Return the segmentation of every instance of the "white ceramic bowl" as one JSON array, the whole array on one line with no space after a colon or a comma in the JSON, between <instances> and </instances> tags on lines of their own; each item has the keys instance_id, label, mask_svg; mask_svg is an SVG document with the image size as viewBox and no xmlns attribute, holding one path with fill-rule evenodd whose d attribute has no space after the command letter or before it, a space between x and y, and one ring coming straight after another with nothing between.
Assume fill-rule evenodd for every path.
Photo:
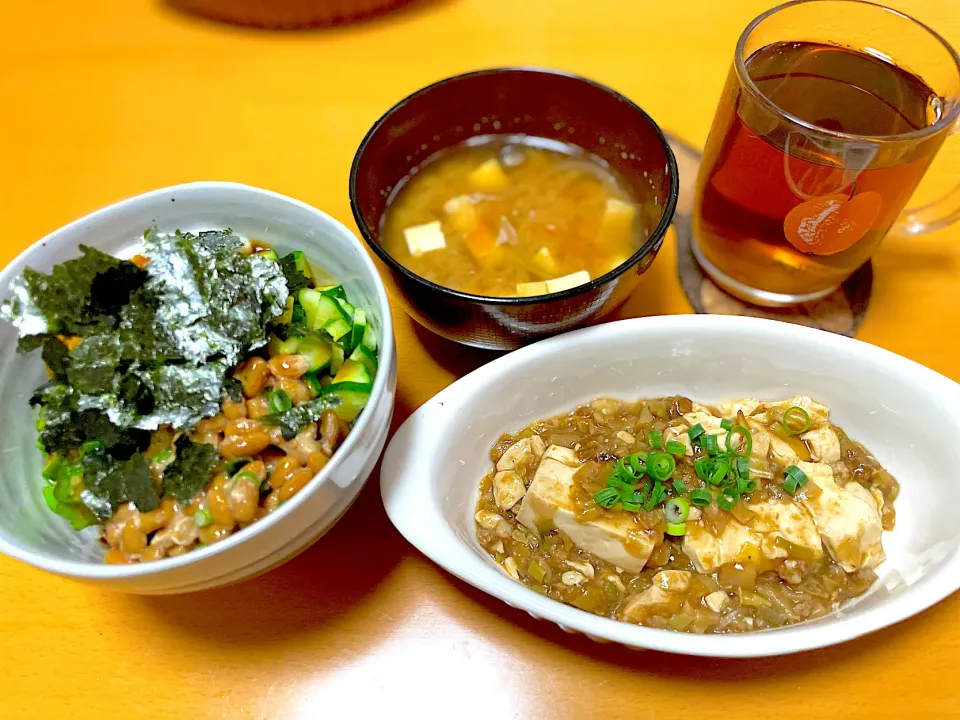
<instances>
[{"instance_id":1,"label":"white ceramic bowl","mask_svg":"<svg viewBox=\"0 0 960 720\"><path fill-rule=\"evenodd\" d=\"M593 638L636 647L703 656L744 657L777 655L835 644L877 630L921 611L960 588L957 509L960 504L960 412L960 386L926 368L869 344L820 331L759 319L700 315L627 320L574 332L526 347L486 365L453 384L414 413L396 433L384 457L380 488L389 518L413 545L455 576L517 608ZM743 397L778 399L807 393L830 406L832 420L865 444L901 483L896 529L883 537L888 559L878 568L879 580L865 595L825 618L780 629L733 635L695 635L641 627L589 614L539 595L504 574L477 543L474 520L479 480L490 467L488 452L498 436L601 396L634 399L679 394L708 403Z\"/></svg>"},{"instance_id":2,"label":"white ceramic bowl","mask_svg":"<svg viewBox=\"0 0 960 720\"><path fill-rule=\"evenodd\" d=\"M0 297L8 297L9 284L27 265L46 272L53 265L79 255L78 244L87 244L118 256L131 257L144 230L154 224L166 232L229 227L242 235L261 239L284 251L300 249L345 286L352 303L364 309L378 333L380 362L370 401L349 436L324 469L290 501L257 523L217 544L160 562L117 566L103 564L104 548L92 527L78 533L47 509L41 495L41 454L37 451L33 412L27 405L31 393L47 379L39 356L17 356L15 328L0 322L0 409L4 432L0 444L0 552L60 575L124 591L147 594L186 592L230 583L258 574L287 560L328 530L353 502L371 472L385 443L393 408L396 380L396 358L391 317L383 283L361 243L345 226L313 207L276 193L234 183L200 182L157 190L114 204L69 224L30 247L0 274Z\"/></svg>"}]
</instances>

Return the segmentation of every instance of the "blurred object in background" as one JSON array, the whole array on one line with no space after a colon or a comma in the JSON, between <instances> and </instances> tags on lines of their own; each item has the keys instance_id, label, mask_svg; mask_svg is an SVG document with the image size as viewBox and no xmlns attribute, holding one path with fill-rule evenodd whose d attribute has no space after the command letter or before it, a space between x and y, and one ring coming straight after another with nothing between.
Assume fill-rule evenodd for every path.
<instances>
[{"instance_id":1,"label":"blurred object in background","mask_svg":"<svg viewBox=\"0 0 960 720\"><path fill-rule=\"evenodd\" d=\"M293 29L339 25L364 19L408 4L413 0L167 0L168 4L180 11L226 22L269 29Z\"/></svg>"}]
</instances>

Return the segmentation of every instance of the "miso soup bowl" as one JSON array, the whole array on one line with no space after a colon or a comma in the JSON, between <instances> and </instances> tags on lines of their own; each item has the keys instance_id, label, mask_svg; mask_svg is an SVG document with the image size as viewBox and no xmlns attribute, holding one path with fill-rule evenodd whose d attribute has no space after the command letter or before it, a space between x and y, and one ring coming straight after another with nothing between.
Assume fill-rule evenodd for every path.
<instances>
[{"instance_id":1,"label":"miso soup bowl","mask_svg":"<svg viewBox=\"0 0 960 720\"><path fill-rule=\"evenodd\" d=\"M423 326L453 341L482 348L506 350L601 319L625 301L655 259L675 211L679 187L676 160L660 128L638 105L606 86L572 74L533 68L502 68L473 72L444 79L403 99L376 122L361 143L353 161L349 184L352 210L362 236L386 268L386 274L410 315ZM438 285L412 272L387 253L379 241L382 221L393 193L404 178L436 152L482 135L531 135L571 143L603 159L622 177L638 204L640 220L635 252L625 263L583 285L556 294L511 298L474 295Z\"/></svg>"},{"instance_id":2,"label":"miso soup bowl","mask_svg":"<svg viewBox=\"0 0 960 720\"><path fill-rule=\"evenodd\" d=\"M243 235L268 242L282 252L299 249L344 285L352 303L364 309L378 335L381 360L369 403L327 465L295 496L261 520L217 543L177 557L150 563L123 565L104 565L105 546L98 538L97 527L74 532L66 521L50 512L42 499L42 457L36 446L35 413L27 403L34 389L47 380L39 354L16 355L16 330L6 322L0 323L0 402L4 429L0 450L0 552L41 569L104 588L143 594L179 593L215 587L252 577L284 562L319 538L346 512L371 473L385 443L393 407L396 381L396 360L391 317L385 289L367 252L352 232L331 217L305 203L265 190L227 182L200 182L157 190L111 205L55 231L26 250L0 273L0 297L8 297L10 282L28 266L44 271L79 254L78 246L83 243L120 257L131 257L144 230L154 224L164 233L229 227Z\"/></svg>"},{"instance_id":3,"label":"miso soup bowl","mask_svg":"<svg viewBox=\"0 0 960 720\"><path fill-rule=\"evenodd\" d=\"M778 655L833 645L883 628L918 613L960 589L960 536L955 509L960 501L956 467L960 466L960 385L916 363L869 344L822 331L774 321L740 317L693 315L631 319L580 330L528 346L489 363L449 386L414 412L395 434L385 454L381 474L381 490L388 517L409 542L448 572L515 608L597 640L682 654L718 657L754 657ZM477 542L475 518L479 481L491 467L489 451L499 436L603 396L632 400L676 394L707 403L747 397L773 400L808 394L829 406L832 421L863 443L900 483L895 528L882 536L887 559L876 570L879 580L861 596L816 620L758 632L704 635L649 628L594 615L545 597L509 577Z\"/></svg>"}]
</instances>

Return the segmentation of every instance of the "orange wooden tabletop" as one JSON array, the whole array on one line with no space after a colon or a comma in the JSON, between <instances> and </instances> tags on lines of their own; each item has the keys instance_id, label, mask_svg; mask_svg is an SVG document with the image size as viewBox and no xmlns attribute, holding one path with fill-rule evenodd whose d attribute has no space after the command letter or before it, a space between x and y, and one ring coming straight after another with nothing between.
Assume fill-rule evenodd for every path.
<instances>
[{"instance_id":1,"label":"orange wooden tabletop","mask_svg":"<svg viewBox=\"0 0 960 720\"><path fill-rule=\"evenodd\" d=\"M242 585L186 596L144 598L100 592L0 557L0 718L259 718L366 717L473 718L837 718L959 717L960 597L954 596L914 619L844 646L793 657L731 662L668 656L591 643L516 612L445 574L406 544L384 516L375 473L355 506L327 536L289 564ZM438 0L346 28L285 33L234 28L182 14L162 0L9 1L0 4L0 264L60 225L105 204L157 187L198 179L234 180L276 190L320 207L353 228L346 188L352 152L371 123L398 98L439 77L487 65L534 64L571 70L606 82L639 102L664 128L697 147L703 145L737 35L752 17L773 4L768 0L521 0ZM877 255L873 303L858 335L960 380L960 355L955 335L960 233L959 227L914 240L889 240ZM395 424L454 379L490 359L485 353L455 348L418 328L395 306L400 371ZM623 315L691 312L677 282L671 238ZM953 0L915 0L891 3L926 21L960 45L960 19ZM937 162L920 193L930 198L960 174L960 137Z\"/></svg>"}]
</instances>

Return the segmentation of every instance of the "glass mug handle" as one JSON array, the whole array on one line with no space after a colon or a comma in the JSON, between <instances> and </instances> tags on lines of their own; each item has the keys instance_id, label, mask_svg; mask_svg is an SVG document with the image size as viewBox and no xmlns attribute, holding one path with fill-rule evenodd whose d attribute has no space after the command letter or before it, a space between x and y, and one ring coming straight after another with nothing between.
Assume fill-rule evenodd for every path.
<instances>
[{"instance_id":1,"label":"glass mug handle","mask_svg":"<svg viewBox=\"0 0 960 720\"><path fill-rule=\"evenodd\" d=\"M895 236L912 237L941 229L955 222L960 221L960 183L943 197L916 208L905 209L890 231L890 235ZM960 119L957 119L950 131L950 135L960 135Z\"/></svg>"}]
</instances>

